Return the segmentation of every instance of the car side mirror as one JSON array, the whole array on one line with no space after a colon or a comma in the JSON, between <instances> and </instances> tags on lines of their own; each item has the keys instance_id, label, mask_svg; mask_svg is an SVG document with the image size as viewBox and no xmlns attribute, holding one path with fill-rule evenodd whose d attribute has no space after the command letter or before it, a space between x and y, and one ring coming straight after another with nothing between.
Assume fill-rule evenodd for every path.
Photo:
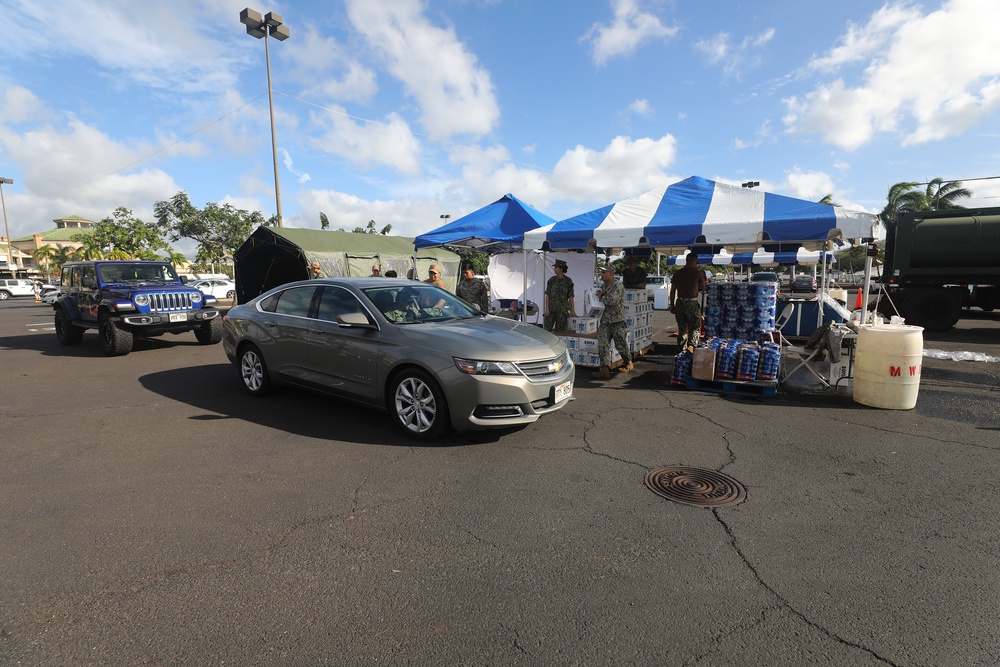
<instances>
[{"instance_id":1,"label":"car side mirror","mask_svg":"<svg viewBox=\"0 0 1000 667\"><path fill-rule=\"evenodd\" d=\"M339 315L336 318L338 325L344 327L373 327L364 313L360 312L352 312Z\"/></svg>"}]
</instances>

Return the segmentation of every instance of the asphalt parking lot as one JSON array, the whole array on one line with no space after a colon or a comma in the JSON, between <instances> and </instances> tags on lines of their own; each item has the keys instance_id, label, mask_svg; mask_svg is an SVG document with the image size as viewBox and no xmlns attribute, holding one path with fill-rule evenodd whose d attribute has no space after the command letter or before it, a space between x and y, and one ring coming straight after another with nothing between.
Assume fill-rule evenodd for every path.
<instances>
[{"instance_id":1,"label":"asphalt parking lot","mask_svg":"<svg viewBox=\"0 0 1000 667\"><path fill-rule=\"evenodd\" d=\"M294 390L261 400L246 396L220 345L200 347L191 334L138 343L127 357L105 358L92 331L77 348L60 347L52 330L51 310L25 299L0 302L0 421L3 431L0 453L0 665L632 665L995 665L1000 663L1000 488L996 476L1000 446L1000 363L926 359L915 410L878 410L854 404L846 394L783 391L771 399L670 389L672 316L657 310L653 353L638 360L635 371L601 384L579 370L574 403L524 430L456 434L433 446L417 446L397 435L384 415ZM673 464L722 471L747 487L745 501L709 510L668 501L643 486L648 471ZM925 337L925 347L1000 356L1000 315L973 312L952 333Z\"/></svg>"}]
</instances>

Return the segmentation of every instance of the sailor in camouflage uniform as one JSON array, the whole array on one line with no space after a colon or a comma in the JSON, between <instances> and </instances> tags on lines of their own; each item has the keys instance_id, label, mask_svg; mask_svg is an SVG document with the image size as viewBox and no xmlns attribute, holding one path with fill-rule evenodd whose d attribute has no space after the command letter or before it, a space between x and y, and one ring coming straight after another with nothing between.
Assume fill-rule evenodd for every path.
<instances>
[{"instance_id":1,"label":"sailor in camouflage uniform","mask_svg":"<svg viewBox=\"0 0 1000 667\"><path fill-rule=\"evenodd\" d=\"M544 327L546 331L567 330L569 316L576 317L574 298L574 288L572 280L566 275L569 265L563 260L556 260L553 265L555 275L547 281L545 296Z\"/></svg>"},{"instance_id":2,"label":"sailor in camouflage uniform","mask_svg":"<svg viewBox=\"0 0 1000 667\"><path fill-rule=\"evenodd\" d=\"M619 372L628 372L634 368L628 346L626 321L624 308L625 290L623 283L615 280L615 269L606 265L601 272L603 287L594 293L600 298L604 305L598 329L598 343L601 368L591 375L597 379L610 379L611 352L609 344L613 341L622 359L622 365L618 368Z\"/></svg>"},{"instance_id":3,"label":"sailor in camouflage uniform","mask_svg":"<svg viewBox=\"0 0 1000 667\"><path fill-rule=\"evenodd\" d=\"M456 295L461 299L473 306L477 307L483 312L488 312L489 304L489 293L485 284L482 280L474 278L474 271L471 266L466 265L463 269L462 278L456 287Z\"/></svg>"}]
</instances>

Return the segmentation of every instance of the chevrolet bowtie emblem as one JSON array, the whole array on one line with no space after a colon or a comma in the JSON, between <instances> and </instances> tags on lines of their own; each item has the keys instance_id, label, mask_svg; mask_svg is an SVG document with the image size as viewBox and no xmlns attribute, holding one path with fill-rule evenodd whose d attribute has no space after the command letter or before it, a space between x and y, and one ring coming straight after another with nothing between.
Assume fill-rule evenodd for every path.
<instances>
[{"instance_id":1,"label":"chevrolet bowtie emblem","mask_svg":"<svg viewBox=\"0 0 1000 667\"><path fill-rule=\"evenodd\" d=\"M556 372L560 370L562 366L562 362L553 362L548 365L548 371L551 372Z\"/></svg>"}]
</instances>

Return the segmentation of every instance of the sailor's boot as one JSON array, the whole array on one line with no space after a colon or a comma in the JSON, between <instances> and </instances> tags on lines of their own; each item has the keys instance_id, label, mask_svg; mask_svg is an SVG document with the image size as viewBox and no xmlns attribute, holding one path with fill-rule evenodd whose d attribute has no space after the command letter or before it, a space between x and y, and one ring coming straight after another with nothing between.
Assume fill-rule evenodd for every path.
<instances>
[{"instance_id":1,"label":"sailor's boot","mask_svg":"<svg viewBox=\"0 0 1000 667\"><path fill-rule=\"evenodd\" d=\"M597 371L592 373L592 377L595 379L611 380L610 370L609 367L603 366Z\"/></svg>"}]
</instances>

